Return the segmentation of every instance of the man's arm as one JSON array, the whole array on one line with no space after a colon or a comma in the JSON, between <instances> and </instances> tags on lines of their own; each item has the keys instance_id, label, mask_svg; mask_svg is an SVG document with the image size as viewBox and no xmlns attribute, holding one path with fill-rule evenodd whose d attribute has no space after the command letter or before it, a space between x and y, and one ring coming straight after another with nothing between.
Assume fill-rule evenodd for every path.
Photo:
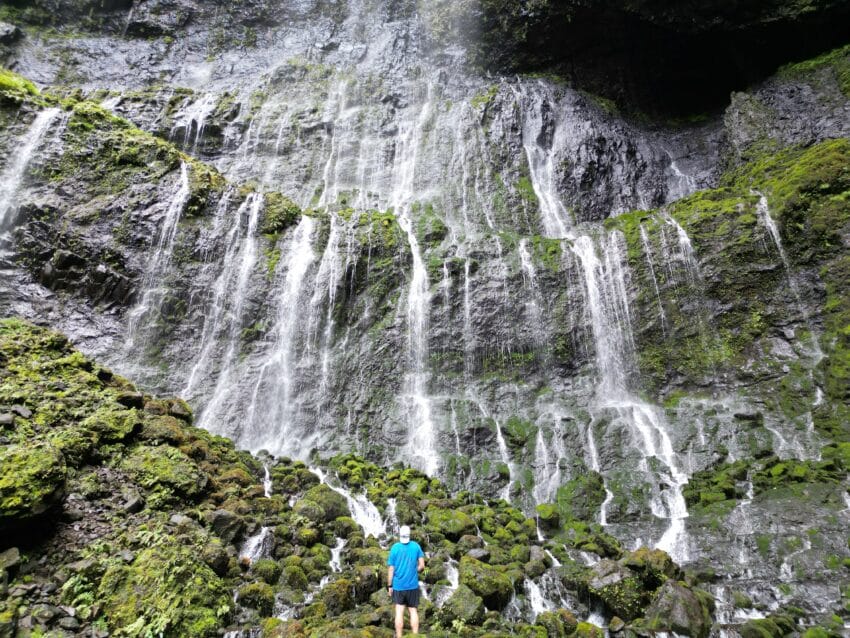
<instances>
[{"instance_id":1,"label":"man's arm","mask_svg":"<svg viewBox=\"0 0 850 638\"><path fill-rule=\"evenodd\" d=\"M417 571L421 573L425 568L425 562L424 557L420 556L418 560L417 569Z\"/></svg>"},{"instance_id":2,"label":"man's arm","mask_svg":"<svg viewBox=\"0 0 850 638\"><path fill-rule=\"evenodd\" d=\"M387 576L388 590L391 595L392 591L392 585L394 574L394 566L390 565L388 568Z\"/></svg>"}]
</instances>

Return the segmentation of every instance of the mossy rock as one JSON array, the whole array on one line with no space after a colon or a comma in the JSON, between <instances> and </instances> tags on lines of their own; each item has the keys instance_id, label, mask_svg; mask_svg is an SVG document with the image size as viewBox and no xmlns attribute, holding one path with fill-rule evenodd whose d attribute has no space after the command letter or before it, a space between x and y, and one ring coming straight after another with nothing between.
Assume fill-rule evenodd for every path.
<instances>
[{"instance_id":1,"label":"mossy rock","mask_svg":"<svg viewBox=\"0 0 850 638\"><path fill-rule=\"evenodd\" d=\"M761 619L752 619L743 624L738 630L742 638L780 638L796 633L797 627L795 620L789 616L779 614L775 614Z\"/></svg>"},{"instance_id":2,"label":"mossy rock","mask_svg":"<svg viewBox=\"0 0 850 638\"><path fill-rule=\"evenodd\" d=\"M129 410L118 405L111 404L100 407L90 416L83 420L79 427L95 432L100 440L106 442L116 442L124 440L136 431L140 425L141 420L136 410Z\"/></svg>"},{"instance_id":3,"label":"mossy rock","mask_svg":"<svg viewBox=\"0 0 850 638\"><path fill-rule=\"evenodd\" d=\"M535 621L535 624L544 628L545 629L547 638L562 638L566 635L563 620L556 612L543 612L538 615Z\"/></svg>"},{"instance_id":4,"label":"mossy rock","mask_svg":"<svg viewBox=\"0 0 850 638\"><path fill-rule=\"evenodd\" d=\"M341 578L328 584L321 592L321 599L325 606L328 614L336 615L355 608L355 590L353 582L345 578Z\"/></svg>"},{"instance_id":5,"label":"mossy rock","mask_svg":"<svg viewBox=\"0 0 850 638\"><path fill-rule=\"evenodd\" d=\"M260 226L260 230L263 234L270 235L278 235L287 229L297 223L302 213L301 209L291 200L277 192L265 193L264 200L265 204L264 215Z\"/></svg>"},{"instance_id":6,"label":"mossy rock","mask_svg":"<svg viewBox=\"0 0 850 638\"><path fill-rule=\"evenodd\" d=\"M488 609L501 610L510 602L514 591L514 586L511 580L503 571L468 556L463 556L460 561L460 580L476 594L482 598Z\"/></svg>"},{"instance_id":7,"label":"mossy rock","mask_svg":"<svg viewBox=\"0 0 850 638\"><path fill-rule=\"evenodd\" d=\"M240 588L237 595L237 601L242 605L256 610L261 616L266 617L271 616L274 610L274 590L267 582L255 582L244 585Z\"/></svg>"},{"instance_id":8,"label":"mossy rock","mask_svg":"<svg viewBox=\"0 0 850 638\"><path fill-rule=\"evenodd\" d=\"M260 559L252 564L251 571L256 577L271 585L275 585L279 580L283 570L279 563L270 559Z\"/></svg>"},{"instance_id":9,"label":"mossy rock","mask_svg":"<svg viewBox=\"0 0 850 638\"><path fill-rule=\"evenodd\" d=\"M117 564L109 568L103 576L98 589L98 600L102 603L104 616L110 629L120 635L136 638L162 633L168 636L184 636L188 638L214 637L231 612L231 591L225 584L198 556L199 552L173 539L164 544L142 551L130 565Z\"/></svg>"},{"instance_id":10,"label":"mossy rock","mask_svg":"<svg viewBox=\"0 0 850 638\"><path fill-rule=\"evenodd\" d=\"M628 568L614 561L608 559L604 559L591 568L590 576L587 582L587 593L604 604L611 613L627 621L641 616L648 602L649 594L644 588L637 574Z\"/></svg>"},{"instance_id":11,"label":"mossy rock","mask_svg":"<svg viewBox=\"0 0 850 638\"><path fill-rule=\"evenodd\" d=\"M0 529L17 526L42 515L56 505L63 494L67 473L65 458L55 446L43 442L29 445L11 445L0 449Z\"/></svg>"},{"instance_id":12,"label":"mossy rock","mask_svg":"<svg viewBox=\"0 0 850 638\"><path fill-rule=\"evenodd\" d=\"M672 580L668 580L659 589L653 601L647 610L643 626L653 631L664 632L672 632L697 638L707 638L711 630L712 624L712 612L714 608L713 598L706 593L690 589L682 583Z\"/></svg>"},{"instance_id":13,"label":"mossy rock","mask_svg":"<svg viewBox=\"0 0 850 638\"><path fill-rule=\"evenodd\" d=\"M475 534L477 528L474 520L467 514L459 510L447 508L434 507L430 507L426 510L427 524L428 528L438 532L453 542L459 541L463 536L468 535Z\"/></svg>"},{"instance_id":14,"label":"mossy rock","mask_svg":"<svg viewBox=\"0 0 850 638\"><path fill-rule=\"evenodd\" d=\"M163 503L169 502L177 495L192 498L201 495L206 487L208 480L207 475L199 469L195 462L177 449L166 446L153 447L142 445L132 450L128 456L122 461L121 466L139 485L155 492Z\"/></svg>"},{"instance_id":15,"label":"mossy rock","mask_svg":"<svg viewBox=\"0 0 850 638\"><path fill-rule=\"evenodd\" d=\"M346 499L340 494L323 483L311 488L305 493L304 498L317 504L322 508L325 514L325 518L322 522L330 522L337 518L351 515Z\"/></svg>"},{"instance_id":16,"label":"mossy rock","mask_svg":"<svg viewBox=\"0 0 850 638\"><path fill-rule=\"evenodd\" d=\"M464 584L460 584L456 590L443 605L439 612L439 618L444 624L451 626L454 621L460 621L468 625L475 625L480 624L484 616L484 600Z\"/></svg>"}]
</instances>

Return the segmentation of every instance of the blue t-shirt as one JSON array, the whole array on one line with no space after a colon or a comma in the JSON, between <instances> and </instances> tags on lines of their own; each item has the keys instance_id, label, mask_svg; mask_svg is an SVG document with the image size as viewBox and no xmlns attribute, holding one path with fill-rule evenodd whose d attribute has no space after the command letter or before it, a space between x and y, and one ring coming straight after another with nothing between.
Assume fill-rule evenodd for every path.
<instances>
[{"instance_id":1,"label":"blue t-shirt","mask_svg":"<svg viewBox=\"0 0 850 638\"><path fill-rule=\"evenodd\" d=\"M419 583L417 566L419 558L424 558L424 554L419 544L412 540L405 544L398 542L393 545L388 558L387 565L394 567L394 572L392 586L394 590L402 591L419 589Z\"/></svg>"}]
</instances>

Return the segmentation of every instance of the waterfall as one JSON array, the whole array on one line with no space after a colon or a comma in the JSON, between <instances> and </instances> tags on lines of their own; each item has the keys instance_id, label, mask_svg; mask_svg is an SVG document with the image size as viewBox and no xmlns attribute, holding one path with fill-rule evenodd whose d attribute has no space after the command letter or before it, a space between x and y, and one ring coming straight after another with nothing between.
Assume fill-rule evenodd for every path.
<instances>
[{"instance_id":1,"label":"waterfall","mask_svg":"<svg viewBox=\"0 0 850 638\"><path fill-rule=\"evenodd\" d=\"M280 287L281 292L278 300L275 341L259 371L253 390L247 418L248 438L255 449L267 449L271 451L296 451L302 448L304 441L290 439L289 428L294 408L292 404L295 378L294 366L296 341L299 335L299 314L306 274L316 257L311 244L316 220L304 215L295 229L286 247L287 257Z\"/></svg>"},{"instance_id":2,"label":"waterfall","mask_svg":"<svg viewBox=\"0 0 850 638\"><path fill-rule=\"evenodd\" d=\"M427 97L416 120L402 122L399 126L399 134L396 144L396 156L400 158L391 202L399 224L407 237L412 258L413 267L407 297L408 345L412 366L407 383L407 395L403 400L408 404L410 433L407 448L409 458L418 460L422 470L429 475L436 473L439 465L439 457L436 446L436 435L428 389L427 357L428 353L428 321L430 294L427 272L411 216L411 206L415 197L415 174L423 130L430 116L432 88L429 84Z\"/></svg>"},{"instance_id":3,"label":"waterfall","mask_svg":"<svg viewBox=\"0 0 850 638\"><path fill-rule=\"evenodd\" d=\"M208 119L215 110L218 101L216 95L211 93L206 93L195 99L188 98L177 115L169 135L170 139L174 139L182 129L183 135L183 145L196 151L203 134Z\"/></svg>"},{"instance_id":4,"label":"waterfall","mask_svg":"<svg viewBox=\"0 0 850 638\"><path fill-rule=\"evenodd\" d=\"M217 346L222 342L226 343L223 357L218 365L219 373L212 396L214 404L217 397L223 396L229 386L234 360L238 354L248 282L257 262L257 249L256 236L259 216L263 206L263 195L253 192L245 200L236 212L234 221L225 239L227 246L220 273L213 286L213 297L205 317L201 340L200 352L191 370L183 392L187 396L192 396L196 385L210 367ZM223 197L224 212L226 217L229 200ZM206 409L214 414L216 409Z\"/></svg>"},{"instance_id":5,"label":"waterfall","mask_svg":"<svg viewBox=\"0 0 850 638\"><path fill-rule=\"evenodd\" d=\"M136 350L144 346L157 318L151 314L158 311L168 291L167 284L165 280L171 265L181 217L191 194L189 178L189 168L185 161L181 161L180 175L173 193L168 202L141 286L141 299L129 314L127 333L123 350L138 361L139 354Z\"/></svg>"},{"instance_id":6,"label":"waterfall","mask_svg":"<svg viewBox=\"0 0 850 638\"><path fill-rule=\"evenodd\" d=\"M312 472L317 475L324 484L345 498L353 519L363 529L365 537L372 536L377 538L386 533L386 529L384 520L376 506L370 501L365 494L353 494L347 489L330 483L325 472L318 468L311 468Z\"/></svg>"},{"instance_id":7,"label":"waterfall","mask_svg":"<svg viewBox=\"0 0 850 638\"><path fill-rule=\"evenodd\" d=\"M11 160L4 168L0 178L0 232L4 231L15 222L13 216L17 208L15 198L22 184L28 167L43 138L62 111L58 108L50 108L39 112L36 116L25 134L18 142Z\"/></svg>"},{"instance_id":8,"label":"waterfall","mask_svg":"<svg viewBox=\"0 0 850 638\"><path fill-rule=\"evenodd\" d=\"M267 558L273 548L274 540L274 535L271 527L262 527L258 533L246 540L239 552L239 559L251 564L262 558Z\"/></svg>"}]
</instances>

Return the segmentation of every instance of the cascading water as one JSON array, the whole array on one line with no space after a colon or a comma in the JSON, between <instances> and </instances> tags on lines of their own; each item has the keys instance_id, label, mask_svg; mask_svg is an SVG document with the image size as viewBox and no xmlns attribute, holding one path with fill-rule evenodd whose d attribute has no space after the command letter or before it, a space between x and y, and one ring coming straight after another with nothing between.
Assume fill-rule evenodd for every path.
<instances>
[{"instance_id":1,"label":"cascading water","mask_svg":"<svg viewBox=\"0 0 850 638\"><path fill-rule=\"evenodd\" d=\"M311 471L318 476L323 483L345 498L353 519L363 530L365 535L377 538L386 533L386 527L382 516L376 506L363 494L354 494L345 488L331 484L325 472L318 468L312 468Z\"/></svg>"},{"instance_id":2,"label":"cascading water","mask_svg":"<svg viewBox=\"0 0 850 638\"><path fill-rule=\"evenodd\" d=\"M57 108L49 108L38 113L26 133L19 142L12 161L5 166L0 177L0 233L4 232L14 223L13 214L16 210L15 197L23 181L26 171L32 160L35 152L47 132L60 115L61 110Z\"/></svg>"},{"instance_id":3,"label":"cascading water","mask_svg":"<svg viewBox=\"0 0 850 638\"><path fill-rule=\"evenodd\" d=\"M168 202L142 283L141 299L128 315L128 324L124 350L138 360L137 350L144 347L156 319L155 314L160 308L168 291L165 279L171 266L180 220L190 196L189 168L186 162L181 162L180 175L173 194Z\"/></svg>"},{"instance_id":4,"label":"cascading water","mask_svg":"<svg viewBox=\"0 0 850 638\"><path fill-rule=\"evenodd\" d=\"M292 441L289 437L289 422L291 418L294 378L293 364L296 344L299 333L299 305L301 301L306 274L316 257L312 247L312 237L315 225L314 219L304 216L294 231L287 250L288 256L283 276L282 291L278 304L275 344L271 349L257 376L248 413L248 421L252 443L258 449L283 450L297 450L302 441Z\"/></svg>"},{"instance_id":5,"label":"cascading water","mask_svg":"<svg viewBox=\"0 0 850 638\"><path fill-rule=\"evenodd\" d=\"M431 87L417 119L401 123L395 152L400 159L391 203L398 216L398 222L407 237L413 262L411 278L407 294L408 344L412 367L407 384L407 401L409 405L409 422L411 430L407 448L409 458L416 459L426 473L433 474L438 470L439 458L436 449L436 432L432 417L432 408L428 393L428 376L426 368L426 360L428 351L427 334L430 297L428 277L411 216L411 205L414 199L414 180L423 129L430 116L431 102Z\"/></svg>"}]
</instances>

